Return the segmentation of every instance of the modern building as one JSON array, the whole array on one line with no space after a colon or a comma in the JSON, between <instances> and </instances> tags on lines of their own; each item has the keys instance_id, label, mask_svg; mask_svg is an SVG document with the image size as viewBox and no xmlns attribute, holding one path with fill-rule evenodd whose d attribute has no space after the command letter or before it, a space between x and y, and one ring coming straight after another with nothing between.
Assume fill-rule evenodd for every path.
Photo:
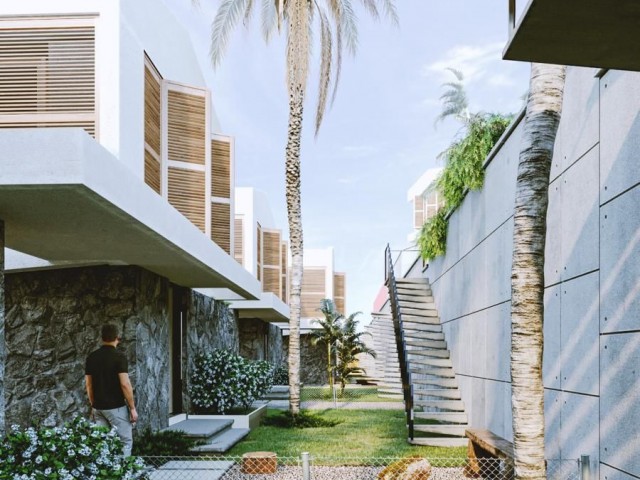
<instances>
[{"instance_id":1,"label":"modern building","mask_svg":"<svg viewBox=\"0 0 640 480\"><path fill-rule=\"evenodd\" d=\"M189 410L188 375L195 353L212 348L240 349L242 339L252 335L243 318L287 322L288 310L268 286L235 260L234 140L222 130L214 109L215 99L205 82L187 33L160 1L26 0L0 6L0 253L0 313L0 391L0 431L6 423L55 425L87 409L83 381L85 356L98 345L100 326L107 321L121 325L141 419L141 426L165 427L171 415ZM264 351L253 354L281 362L281 335L269 323ZM221 300L238 301L235 306Z\"/></svg>"},{"instance_id":2,"label":"modern building","mask_svg":"<svg viewBox=\"0 0 640 480\"><path fill-rule=\"evenodd\" d=\"M437 212L444 204L444 199L436 187L436 182L442 170L442 167L427 169L423 174L407 191L407 201L411 203L413 216L413 231L409 234L408 239L409 243L414 243L417 235L424 224L437 213Z\"/></svg>"}]
</instances>

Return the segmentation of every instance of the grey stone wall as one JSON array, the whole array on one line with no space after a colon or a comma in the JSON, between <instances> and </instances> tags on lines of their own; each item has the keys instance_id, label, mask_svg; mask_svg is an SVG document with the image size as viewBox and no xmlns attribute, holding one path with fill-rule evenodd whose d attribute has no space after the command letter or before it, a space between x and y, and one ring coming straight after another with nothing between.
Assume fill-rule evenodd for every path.
<instances>
[{"instance_id":1,"label":"grey stone wall","mask_svg":"<svg viewBox=\"0 0 640 480\"><path fill-rule=\"evenodd\" d=\"M327 372L327 354L325 344L312 345L311 339L311 335L300 335L300 342L301 357L300 364L300 382L306 385L324 385L328 383ZM283 363L287 362L289 346L289 338L288 336L283 339Z\"/></svg>"},{"instance_id":2,"label":"grey stone wall","mask_svg":"<svg viewBox=\"0 0 640 480\"><path fill-rule=\"evenodd\" d=\"M283 362L282 331L276 326L258 319L241 319L239 322L240 346L240 354L247 359L256 360L267 360L273 365L279 365Z\"/></svg>"},{"instance_id":3,"label":"grey stone wall","mask_svg":"<svg viewBox=\"0 0 640 480\"><path fill-rule=\"evenodd\" d=\"M86 356L100 345L100 329L105 322L115 323L122 328L122 341L120 347L126 352L140 416L139 427L152 426L156 428L167 424L169 387L168 376L169 349L168 343L167 282L161 278L137 267L112 267L103 266L47 271L6 274L6 417L8 423L26 425L34 422L52 426L61 424L79 414L88 414L88 405L84 385L84 365Z\"/></svg>"},{"instance_id":4,"label":"grey stone wall","mask_svg":"<svg viewBox=\"0 0 640 480\"><path fill-rule=\"evenodd\" d=\"M0 438L5 430L5 396L4 392L5 364L6 359L5 344L5 270L5 230L4 221L0 219Z\"/></svg>"},{"instance_id":5,"label":"grey stone wall","mask_svg":"<svg viewBox=\"0 0 640 480\"><path fill-rule=\"evenodd\" d=\"M190 405L188 390L189 377L193 368L194 360L197 354L206 352L215 349L226 349L239 354L239 332L238 321L233 310L229 309L226 303L213 299L195 291L190 291L187 307L187 344L183 352L183 364L186 370L182 377L187 379L187 387L183 392L183 405Z\"/></svg>"}]
</instances>

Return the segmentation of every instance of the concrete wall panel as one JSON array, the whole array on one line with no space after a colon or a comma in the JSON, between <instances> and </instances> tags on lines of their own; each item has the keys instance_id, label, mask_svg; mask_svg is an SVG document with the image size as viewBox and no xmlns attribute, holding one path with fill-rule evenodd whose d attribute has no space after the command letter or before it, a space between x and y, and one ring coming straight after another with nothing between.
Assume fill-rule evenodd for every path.
<instances>
[{"instance_id":1,"label":"concrete wall panel","mask_svg":"<svg viewBox=\"0 0 640 480\"><path fill-rule=\"evenodd\" d=\"M511 337L510 336L511 329L510 322L510 303L506 303L491 308L485 311L486 321L486 378L499 380L505 382L510 381L510 370L509 365Z\"/></svg>"},{"instance_id":2,"label":"concrete wall panel","mask_svg":"<svg viewBox=\"0 0 640 480\"><path fill-rule=\"evenodd\" d=\"M601 344L600 435L601 435L600 458L602 462L640 478L640 437L639 433L640 419L640 331L630 334L602 336Z\"/></svg>"},{"instance_id":3,"label":"concrete wall panel","mask_svg":"<svg viewBox=\"0 0 640 480\"><path fill-rule=\"evenodd\" d=\"M562 279L572 278L598 268L599 228L599 218L598 159L598 148L591 150L560 177L562 220L561 251Z\"/></svg>"},{"instance_id":4,"label":"concrete wall panel","mask_svg":"<svg viewBox=\"0 0 640 480\"><path fill-rule=\"evenodd\" d=\"M546 289L545 294L544 344L543 359L543 369L544 387L549 388L560 389L561 364L560 361L561 337L561 285L556 285Z\"/></svg>"},{"instance_id":5,"label":"concrete wall panel","mask_svg":"<svg viewBox=\"0 0 640 480\"><path fill-rule=\"evenodd\" d=\"M561 392L555 390L545 389L544 399L545 405L545 452L546 458L556 459L561 457L560 437L561 425L561 415L562 409Z\"/></svg>"},{"instance_id":6,"label":"concrete wall panel","mask_svg":"<svg viewBox=\"0 0 640 480\"><path fill-rule=\"evenodd\" d=\"M570 86L570 91L565 94L562 109L563 118L571 118L572 121L561 122L558 131L554 156L552 165L551 178L555 178L597 144L599 139L599 87L598 82L593 80L598 70L592 68L568 67L567 72L566 84Z\"/></svg>"},{"instance_id":7,"label":"concrete wall panel","mask_svg":"<svg viewBox=\"0 0 640 480\"><path fill-rule=\"evenodd\" d=\"M483 198L483 191L469 191L463 203L459 208L460 227L462 231L468 234L458 236L459 242L460 254L464 255L484 239L485 212Z\"/></svg>"},{"instance_id":8,"label":"concrete wall panel","mask_svg":"<svg viewBox=\"0 0 640 480\"><path fill-rule=\"evenodd\" d=\"M600 176L601 190L601 202L604 203L634 185L640 182L640 170L638 160L638 151L640 151L640 73L634 73L610 70L602 79L600 83L601 101L601 116L600 120L601 140L600 146L601 154Z\"/></svg>"},{"instance_id":9,"label":"concrete wall panel","mask_svg":"<svg viewBox=\"0 0 640 480\"><path fill-rule=\"evenodd\" d=\"M510 402L511 401L506 388L507 384L500 382L488 380L484 381L485 389L484 393L485 401L485 425L481 428L486 428L495 433L506 438L506 433L508 430L505 425L505 411L510 411L511 407Z\"/></svg>"},{"instance_id":10,"label":"concrete wall panel","mask_svg":"<svg viewBox=\"0 0 640 480\"><path fill-rule=\"evenodd\" d=\"M561 458L568 459L577 459L583 454L589 455L594 459L598 459L599 447L599 402L598 397L562 392L561 397L562 402L560 443L561 451ZM592 474L596 466L592 465ZM595 471L594 478L599 477Z\"/></svg>"},{"instance_id":11,"label":"concrete wall panel","mask_svg":"<svg viewBox=\"0 0 640 480\"><path fill-rule=\"evenodd\" d=\"M561 281L561 274L562 236L562 200L561 179L557 179L549 185L549 202L547 216L547 231L545 249L545 266L544 270L545 276L545 286L553 285Z\"/></svg>"},{"instance_id":12,"label":"concrete wall panel","mask_svg":"<svg viewBox=\"0 0 640 480\"><path fill-rule=\"evenodd\" d=\"M610 467L604 464L600 464L600 480L635 480L640 478L640 477L630 475L626 473Z\"/></svg>"},{"instance_id":13,"label":"concrete wall panel","mask_svg":"<svg viewBox=\"0 0 640 480\"><path fill-rule=\"evenodd\" d=\"M640 329L640 275L640 207L640 186L617 198L601 208L600 291L601 332L615 332Z\"/></svg>"},{"instance_id":14,"label":"concrete wall panel","mask_svg":"<svg viewBox=\"0 0 640 480\"><path fill-rule=\"evenodd\" d=\"M561 285L561 354L560 358L561 372L561 384L563 390L598 395L599 391L599 317L598 272L574 279Z\"/></svg>"}]
</instances>

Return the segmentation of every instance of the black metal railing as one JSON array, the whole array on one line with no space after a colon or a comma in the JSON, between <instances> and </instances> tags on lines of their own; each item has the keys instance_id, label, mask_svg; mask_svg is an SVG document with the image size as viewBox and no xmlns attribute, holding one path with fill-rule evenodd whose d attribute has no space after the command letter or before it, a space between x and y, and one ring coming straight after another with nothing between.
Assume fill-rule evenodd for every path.
<instances>
[{"instance_id":1,"label":"black metal railing","mask_svg":"<svg viewBox=\"0 0 640 480\"><path fill-rule=\"evenodd\" d=\"M385 250L385 282L388 288L393 323L399 362L402 385L403 395L407 420L409 439L414 440L413 392L413 387L411 381L411 373L409 370L408 357L401 314L399 306L399 301L396 282L394 272L394 266L390 247L388 244Z\"/></svg>"}]
</instances>

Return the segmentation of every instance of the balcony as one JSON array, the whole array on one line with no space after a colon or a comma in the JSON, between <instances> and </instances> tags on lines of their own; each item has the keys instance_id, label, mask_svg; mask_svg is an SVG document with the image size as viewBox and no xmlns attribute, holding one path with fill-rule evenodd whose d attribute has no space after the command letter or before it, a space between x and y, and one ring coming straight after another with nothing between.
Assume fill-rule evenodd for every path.
<instances>
[{"instance_id":1,"label":"balcony","mask_svg":"<svg viewBox=\"0 0 640 480\"><path fill-rule=\"evenodd\" d=\"M509 41L503 53L503 59L532 62L640 71L640 36L638 29L640 22L640 3L636 0L619 0L612 2L601 0L530 0L520 15L516 12L516 0L509 0Z\"/></svg>"}]
</instances>

